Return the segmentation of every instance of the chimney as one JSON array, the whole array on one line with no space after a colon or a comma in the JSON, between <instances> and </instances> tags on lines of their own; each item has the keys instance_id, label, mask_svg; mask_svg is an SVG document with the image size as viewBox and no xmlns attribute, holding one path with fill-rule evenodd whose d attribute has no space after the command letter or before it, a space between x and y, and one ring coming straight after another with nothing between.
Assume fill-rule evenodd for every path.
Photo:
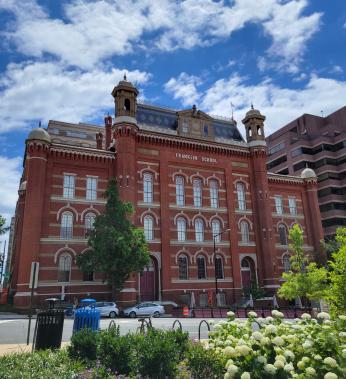
<instances>
[{"instance_id":1,"label":"chimney","mask_svg":"<svg viewBox=\"0 0 346 379\"><path fill-rule=\"evenodd\" d=\"M103 136L102 132L100 132L96 134L96 145L97 149L102 149L102 146Z\"/></svg>"},{"instance_id":2,"label":"chimney","mask_svg":"<svg viewBox=\"0 0 346 379\"><path fill-rule=\"evenodd\" d=\"M111 139L112 123L112 118L108 113L108 117L107 115L104 120L105 122L105 128L106 138L105 149L108 150L111 143Z\"/></svg>"}]
</instances>

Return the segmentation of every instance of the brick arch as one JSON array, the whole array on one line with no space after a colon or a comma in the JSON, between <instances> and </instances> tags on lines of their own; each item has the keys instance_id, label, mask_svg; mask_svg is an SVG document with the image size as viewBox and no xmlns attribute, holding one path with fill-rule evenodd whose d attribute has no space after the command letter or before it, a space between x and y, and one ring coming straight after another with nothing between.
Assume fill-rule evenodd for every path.
<instances>
[{"instance_id":1,"label":"brick arch","mask_svg":"<svg viewBox=\"0 0 346 379\"><path fill-rule=\"evenodd\" d=\"M192 225L194 225L196 218L201 218L204 222L205 227L209 226L208 225L208 221L206 217L202 214L200 212L194 216L191 221L192 223Z\"/></svg>"},{"instance_id":2,"label":"brick arch","mask_svg":"<svg viewBox=\"0 0 346 379\"><path fill-rule=\"evenodd\" d=\"M240 179L236 179L233 183L234 183L234 188L237 189L237 184L240 183L244 185L246 191L247 190L249 189L249 183L242 178L238 178Z\"/></svg>"},{"instance_id":3,"label":"brick arch","mask_svg":"<svg viewBox=\"0 0 346 379\"><path fill-rule=\"evenodd\" d=\"M190 183L193 184L193 180L196 178L201 179L202 183L202 185L205 185L206 183L206 178L205 178L198 172L195 174L190 175Z\"/></svg>"},{"instance_id":4,"label":"brick arch","mask_svg":"<svg viewBox=\"0 0 346 379\"><path fill-rule=\"evenodd\" d=\"M276 229L277 233L279 231L279 227L281 224L285 226L287 230L287 234L289 230L289 227L287 223L282 219L280 220L276 223Z\"/></svg>"},{"instance_id":5,"label":"brick arch","mask_svg":"<svg viewBox=\"0 0 346 379\"><path fill-rule=\"evenodd\" d=\"M175 258L175 263L178 264L178 259L180 255L186 255L188 257L189 263L189 264L193 264L193 256L189 251L184 248L180 250L176 253Z\"/></svg>"},{"instance_id":6,"label":"brick arch","mask_svg":"<svg viewBox=\"0 0 346 379\"><path fill-rule=\"evenodd\" d=\"M229 263L228 262L227 256L219 247L216 251L216 255L221 256L223 259L225 264ZM214 262L213 255L212 257L212 262Z\"/></svg>"},{"instance_id":7,"label":"brick arch","mask_svg":"<svg viewBox=\"0 0 346 379\"><path fill-rule=\"evenodd\" d=\"M219 178L215 176L215 174L212 176L208 176L210 177L206 178L206 182L208 186L210 184L208 183L212 180L216 180L218 182L219 186L219 189L222 185L222 180Z\"/></svg>"},{"instance_id":8,"label":"brick arch","mask_svg":"<svg viewBox=\"0 0 346 379\"><path fill-rule=\"evenodd\" d=\"M140 216L140 220L143 225L144 219L144 217L148 215L152 216L154 219L156 223L156 225L159 225L159 218L149 207L149 209L144 211Z\"/></svg>"},{"instance_id":9,"label":"brick arch","mask_svg":"<svg viewBox=\"0 0 346 379\"><path fill-rule=\"evenodd\" d=\"M152 174L153 176L154 181L157 181L157 179L159 175L159 173L154 170L153 169L149 167L146 167L144 168L139 171L138 172L141 179L143 178L143 174L148 173Z\"/></svg>"},{"instance_id":10,"label":"brick arch","mask_svg":"<svg viewBox=\"0 0 346 379\"><path fill-rule=\"evenodd\" d=\"M89 207L82 211L80 215L81 221L83 221L84 217L87 213L95 213L96 215L100 215L100 212L96 209L92 207Z\"/></svg>"},{"instance_id":11,"label":"brick arch","mask_svg":"<svg viewBox=\"0 0 346 379\"><path fill-rule=\"evenodd\" d=\"M189 179L188 175L184 173L181 171L177 171L173 173L172 174L172 179L175 184L175 180L176 176L181 176L185 178L185 184L188 183Z\"/></svg>"},{"instance_id":12,"label":"brick arch","mask_svg":"<svg viewBox=\"0 0 346 379\"><path fill-rule=\"evenodd\" d=\"M209 220L209 227L213 226L212 225L212 221L215 220L221 221L220 222L220 223L223 229L224 227L225 229L225 222L220 215L216 214L212 216L211 216Z\"/></svg>"},{"instance_id":13,"label":"brick arch","mask_svg":"<svg viewBox=\"0 0 346 379\"><path fill-rule=\"evenodd\" d=\"M250 226L250 230L253 230L253 224L250 219L249 220L246 216L242 216L238 221L238 228L240 231L240 225L242 221L246 221L249 225Z\"/></svg>"},{"instance_id":14,"label":"brick arch","mask_svg":"<svg viewBox=\"0 0 346 379\"><path fill-rule=\"evenodd\" d=\"M57 250L54 255L54 263L56 264L58 262L58 258L60 254L65 253L71 253L73 258L74 264L75 262L77 253L76 255L76 253L73 249L67 246L66 246Z\"/></svg>"},{"instance_id":15,"label":"brick arch","mask_svg":"<svg viewBox=\"0 0 346 379\"><path fill-rule=\"evenodd\" d=\"M174 216L174 225L176 225L177 221L178 218L181 217L185 218L186 222L187 220L187 225L190 226L191 224L191 220L187 214L186 214L182 211L180 212Z\"/></svg>"},{"instance_id":16,"label":"brick arch","mask_svg":"<svg viewBox=\"0 0 346 379\"><path fill-rule=\"evenodd\" d=\"M59 221L60 215L65 211L72 211L73 214L74 212L75 217L75 221L78 221L78 213L76 209L69 204L67 204L59 209L57 213L57 221Z\"/></svg>"},{"instance_id":17,"label":"brick arch","mask_svg":"<svg viewBox=\"0 0 346 379\"><path fill-rule=\"evenodd\" d=\"M206 263L209 264L211 263L212 257L208 255L208 254L203 248L199 250L193 255L194 264L195 263L197 262L197 257L200 255L204 256L205 260L206 258Z\"/></svg>"}]
</instances>

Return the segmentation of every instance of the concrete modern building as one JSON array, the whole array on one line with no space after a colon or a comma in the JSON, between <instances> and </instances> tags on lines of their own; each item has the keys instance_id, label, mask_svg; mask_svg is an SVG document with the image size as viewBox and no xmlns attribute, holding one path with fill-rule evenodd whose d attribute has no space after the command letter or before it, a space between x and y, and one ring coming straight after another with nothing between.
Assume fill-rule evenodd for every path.
<instances>
[{"instance_id":1,"label":"concrete modern building","mask_svg":"<svg viewBox=\"0 0 346 379\"><path fill-rule=\"evenodd\" d=\"M324 232L326 238L332 237L335 233L337 227L346 227L346 106L326 117L322 117L306 114L301 116L267 137L268 151L267 165L268 171L286 175L298 175L307 167L315 170L318 180L318 197Z\"/></svg>"},{"instance_id":2,"label":"concrete modern building","mask_svg":"<svg viewBox=\"0 0 346 379\"><path fill-rule=\"evenodd\" d=\"M31 262L39 262L38 286L35 290L35 301L42 301L45 297L57 296L69 300L89 294L98 299L110 298L111 292L100 273L82 273L76 265L75 258L87 249L87 237L96 216L103 211L105 203L103 195L110 178L115 177L118 183L120 196L123 200L132 202L135 208L134 223L143 229L151 251L151 264L141 273L133 273L116 300L122 306L141 300L169 300L189 304L192 296L196 299L196 306L206 306L211 297L215 298L215 278L217 279L219 304L235 304L252 284L256 283L271 296L279 286L282 272L289 269L288 228L297 222L304 230L304 249L311 254L319 248L319 242L323 235L317 198L317 179L312 169L306 169L298 177L268 173L266 168L267 152L264 131L265 118L258 110L250 109L243 119L247 141L243 140L234 120L216 119L196 108L178 111L137 103L137 89L129 82L123 79L112 91L115 103L115 117L105 116L105 126L78 124L50 121L47 129L39 128L32 130L26 141L24 165L15 217L15 232L12 251L10 290L15 305L24 307L28 305L30 292L29 283Z\"/></svg>"}]
</instances>

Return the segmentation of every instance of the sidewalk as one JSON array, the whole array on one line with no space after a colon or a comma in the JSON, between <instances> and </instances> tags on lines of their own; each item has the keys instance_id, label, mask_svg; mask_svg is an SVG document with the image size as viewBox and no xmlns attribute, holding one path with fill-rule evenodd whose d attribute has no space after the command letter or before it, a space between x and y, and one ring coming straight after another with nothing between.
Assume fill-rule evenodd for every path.
<instances>
[{"instance_id":1,"label":"sidewalk","mask_svg":"<svg viewBox=\"0 0 346 379\"><path fill-rule=\"evenodd\" d=\"M1 344L0 347L0 356L3 356L9 354L18 353L31 352L32 350L32 344L27 345L25 344ZM68 345L70 343L68 342L62 342L60 347L64 347Z\"/></svg>"},{"instance_id":2,"label":"sidewalk","mask_svg":"<svg viewBox=\"0 0 346 379\"><path fill-rule=\"evenodd\" d=\"M9 312L0 312L0 320L4 320L19 319L28 319L28 315L24 314L13 313ZM34 314L32 318L34 318L36 317Z\"/></svg>"}]
</instances>

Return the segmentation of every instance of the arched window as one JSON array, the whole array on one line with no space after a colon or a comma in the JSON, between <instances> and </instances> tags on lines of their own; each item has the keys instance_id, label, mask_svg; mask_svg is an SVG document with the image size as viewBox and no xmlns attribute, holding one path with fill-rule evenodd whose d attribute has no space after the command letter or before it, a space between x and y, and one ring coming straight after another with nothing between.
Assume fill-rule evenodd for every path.
<instances>
[{"instance_id":1,"label":"arched window","mask_svg":"<svg viewBox=\"0 0 346 379\"><path fill-rule=\"evenodd\" d=\"M70 254L64 253L60 255L59 259L58 278L58 282L69 282L70 280L71 267L72 259Z\"/></svg>"},{"instance_id":2,"label":"arched window","mask_svg":"<svg viewBox=\"0 0 346 379\"><path fill-rule=\"evenodd\" d=\"M94 224L96 216L92 213L87 213L85 217L85 237L89 237L89 236L94 228Z\"/></svg>"},{"instance_id":3,"label":"arched window","mask_svg":"<svg viewBox=\"0 0 346 379\"><path fill-rule=\"evenodd\" d=\"M203 206L202 205L202 184L201 179L196 178L196 179L193 180L193 188L194 202L194 206L199 207Z\"/></svg>"},{"instance_id":4,"label":"arched window","mask_svg":"<svg viewBox=\"0 0 346 379\"><path fill-rule=\"evenodd\" d=\"M285 225L281 224L280 224L278 228L279 234L280 244L282 245L286 245L288 244L287 239L287 231Z\"/></svg>"},{"instance_id":5,"label":"arched window","mask_svg":"<svg viewBox=\"0 0 346 379\"><path fill-rule=\"evenodd\" d=\"M224 278L223 265L223 261L221 256L216 256L215 259L215 275L217 279L222 279Z\"/></svg>"},{"instance_id":6,"label":"arched window","mask_svg":"<svg viewBox=\"0 0 346 379\"><path fill-rule=\"evenodd\" d=\"M129 111L130 111L130 99L126 98L124 101L124 110Z\"/></svg>"},{"instance_id":7,"label":"arched window","mask_svg":"<svg viewBox=\"0 0 346 379\"><path fill-rule=\"evenodd\" d=\"M177 227L178 237L178 241L185 241L186 239L186 222L185 218L181 217L180 216L177 220Z\"/></svg>"},{"instance_id":8,"label":"arched window","mask_svg":"<svg viewBox=\"0 0 346 379\"><path fill-rule=\"evenodd\" d=\"M71 239L73 235L73 217L72 213L68 212L64 212L62 215L61 219L61 223L60 234L61 239Z\"/></svg>"},{"instance_id":9,"label":"arched window","mask_svg":"<svg viewBox=\"0 0 346 379\"><path fill-rule=\"evenodd\" d=\"M196 219L195 222L195 237L197 242L203 242L204 240L204 225L203 220L199 219Z\"/></svg>"},{"instance_id":10,"label":"arched window","mask_svg":"<svg viewBox=\"0 0 346 379\"><path fill-rule=\"evenodd\" d=\"M215 238L215 242L219 243L220 241L221 243L220 226L220 221L216 219L215 218L212 222L212 230L213 238Z\"/></svg>"},{"instance_id":11,"label":"arched window","mask_svg":"<svg viewBox=\"0 0 346 379\"><path fill-rule=\"evenodd\" d=\"M216 180L211 180L209 185L210 189L210 206L213 208L218 208L218 184Z\"/></svg>"},{"instance_id":12,"label":"arched window","mask_svg":"<svg viewBox=\"0 0 346 379\"><path fill-rule=\"evenodd\" d=\"M206 271L205 258L202 256L198 256L197 261L197 267L198 279L205 279L206 277Z\"/></svg>"},{"instance_id":13,"label":"arched window","mask_svg":"<svg viewBox=\"0 0 346 379\"><path fill-rule=\"evenodd\" d=\"M184 183L184 178L180 176L177 176L175 181L176 183L176 204L179 205L184 205L185 203Z\"/></svg>"},{"instance_id":14,"label":"arched window","mask_svg":"<svg viewBox=\"0 0 346 379\"><path fill-rule=\"evenodd\" d=\"M246 210L245 192L245 189L243 184L241 183L237 183L237 187L236 185L237 191L238 205L238 209L241 210Z\"/></svg>"},{"instance_id":15,"label":"arched window","mask_svg":"<svg viewBox=\"0 0 346 379\"><path fill-rule=\"evenodd\" d=\"M153 240L153 218L150 216L148 215L144 217L144 234L147 241L149 241Z\"/></svg>"},{"instance_id":16,"label":"arched window","mask_svg":"<svg viewBox=\"0 0 346 379\"><path fill-rule=\"evenodd\" d=\"M291 267L290 260L290 256L288 254L284 254L282 258L283 268L286 273L290 271Z\"/></svg>"},{"instance_id":17,"label":"arched window","mask_svg":"<svg viewBox=\"0 0 346 379\"><path fill-rule=\"evenodd\" d=\"M262 134L262 131L260 126L258 124L257 127L257 134L260 135Z\"/></svg>"},{"instance_id":18,"label":"arched window","mask_svg":"<svg viewBox=\"0 0 346 379\"><path fill-rule=\"evenodd\" d=\"M146 203L152 203L153 201L153 178L152 174L146 173L143 176L143 201Z\"/></svg>"},{"instance_id":19,"label":"arched window","mask_svg":"<svg viewBox=\"0 0 346 379\"><path fill-rule=\"evenodd\" d=\"M179 279L183 280L187 280L188 278L188 259L186 255L180 255L178 259L179 275Z\"/></svg>"},{"instance_id":20,"label":"arched window","mask_svg":"<svg viewBox=\"0 0 346 379\"><path fill-rule=\"evenodd\" d=\"M242 243L248 243L249 241L249 226L247 222L245 221L241 221L240 226L241 233Z\"/></svg>"}]
</instances>

